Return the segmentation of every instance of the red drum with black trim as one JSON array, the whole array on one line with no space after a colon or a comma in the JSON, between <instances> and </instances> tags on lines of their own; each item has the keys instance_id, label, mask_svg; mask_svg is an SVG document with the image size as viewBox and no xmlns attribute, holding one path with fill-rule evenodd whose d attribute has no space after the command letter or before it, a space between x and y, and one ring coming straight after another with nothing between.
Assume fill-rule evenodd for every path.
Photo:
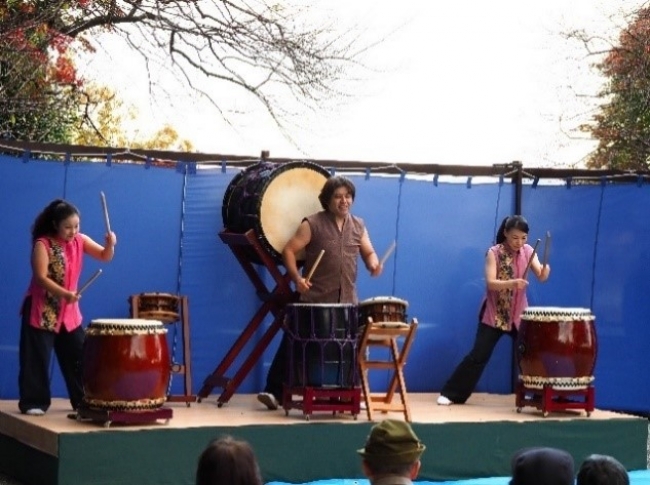
<instances>
[{"instance_id":1,"label":"red drum with black trim","mask_svg":"<svg viewBox=\"0 0 650 485\"><path fill-rule=\"evenodd\" d=\"M567 391L585 389L594 381L594 371L597 353L597 341L594 315L587 308L537 307L529 307L523 312L517 339L516 350L520 374L519 379L526 388L539 389L546 387Z\"/></svg>"},{"instance_id":2,"label":"red drum with black trim","mask_svg":"<svg viewBox=\"0 0 650 485\"><path fill-rule=\"evenodd\" d=\"M224 227L233 232L243 233L253 228L261 246L277 263L282 263L281 252L288 241L294 234L304 217L322 210L318 197L330 173L323 167L314 163L305 161L300 162L276 163L263 161L249 167L234 177L227 188L223 198L222 215ZM260 263L258 255L251 251L248 255L253 262ZM299 260L304 260L304 255L298 255Z\"/></svg>"},{"instance_id":3,"label":"red drum with black trim","mask_svg":"<svg viewBox=\"0 0 650 485\"><path fill-rule=\"evenodd\" d=\"M82 365L82 380L84 392L84 405L93 409L120 411L156 409L161 406L166 400L170 374L170 359L166 334L167 330L161 321L141 319L103 319L92 321L87 328L83 346Z\"/></svg>"}]
</instances>

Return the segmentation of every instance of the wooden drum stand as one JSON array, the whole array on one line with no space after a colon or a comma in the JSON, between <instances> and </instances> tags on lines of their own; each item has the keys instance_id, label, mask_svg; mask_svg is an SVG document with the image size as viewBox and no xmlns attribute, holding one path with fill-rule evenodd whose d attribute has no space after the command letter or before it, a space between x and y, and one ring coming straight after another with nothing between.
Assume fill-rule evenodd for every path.
<instances>
[{"instance_id":1,"label":"wooden drum stand","mask_svg":"<svg viewBox=\"0 0 650 485\"><path fill-rule=\"evenodd\" d=\"M130 296L129 300L132 318L151 319L161 321L165 324L175 324L180 322L182 329L183 363L178 363L173 360L173 348L172 352L171 373L183 375L184 379L184 394L176 395L167 394L167 402L185 402L188 408L192 402L197 402L197 397L192 392L189 316L189 309L187 296L180 296L164 293L142 293Z\"/></svg>"},{"instance_id":2,"label":"wooden drum stand","mask_svg":"<svg viewBox=\"0 0 650 485\"><path fill-rule=\"evenodd\" d=\"M223 242L227 244L251 281L263 303L251 319L230 349L215 369L205 380L203 385L198 394L198 401L208 397L215 387L220 387L224 389L218 399L218 408L230 399L244 379L254 366L269 344L283 325L285 305L294 299L288 274L282 273L273 259L261 245L254 230L250 229L244 233L237 233L225 230L218 234ZM227 377L226 373L245 346L255 334L268 313L272 314L274 318L271 324L232 377ZM271 290L264 284L250 258L251 250L256 255L269 272L275 283L275 287Z\"/></svg>"}]
</instances>

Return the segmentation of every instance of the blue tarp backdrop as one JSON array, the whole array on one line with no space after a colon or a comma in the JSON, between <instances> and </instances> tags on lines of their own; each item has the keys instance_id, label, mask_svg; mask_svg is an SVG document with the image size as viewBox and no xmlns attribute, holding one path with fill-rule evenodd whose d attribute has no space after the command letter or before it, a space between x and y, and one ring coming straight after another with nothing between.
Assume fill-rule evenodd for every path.
<instances>
[{"instance_id":1,"label":"blue tarp backdrop","mask_svg":"<svg viewBox=\"0 0 650 485\"><path fill-rule=\"evenodd\" d=\"M81 302L85 325L94 319L130 317L128 298L136 293L157 292L187 295L189 303L192 369L195 393L216 367L261 304L255 290L228 246L217 236L223 228L221 211L224 193L239 169L179 163L175 168L126 163L45 161L0 155L0 197L5 245L0 257L2 280L0 303L4 324L0 339L0 399L17 399L19 307L30 278L30 228L37 213L54 198L67 198L81 210L81 231L102 242L104 225L99 193L106 193L112 226L118 237L115 259L108 265L86 258L82 282L101 266L103 274L84 295ZM471 345L476 330L478 309L485 287L483 275L484 255L502 218L513 212L514 186L495 178L479 183L459 179L433 182L433 177L348 174L358 188L353 212L364 218L379 255L396 239L397 247L380 278L371 278L360 265L359 298L393 296L409 301L408 316L417 318L420 324L406 369L406 381L411 392L437 392ZM522 209L531 226L530 240L543 239L547 231L552 231L551 278L545 285L532 280L528 299L532 306L589 307L596 317L598 344L595 387L597 407L647 413L650 409L650 382L642 376L648 357L650 299L645 274L650 265L650 239L645 212L650 205L650 186L612 183L586 185L561 183L524 185ZM478 392L512 393L512 341L502 339L478 387ZM276 338L236 392L255 393L263 388L266 373L280 338ZM182 359L179 328L172 324L169 335L173 360ZM53 396L67 396L56 364L52 369ZM172 393L183 393L181 375L172 379ZM380 388L387 384L381 375L373 377L372 386ZM264 280L272 281L262 266L257 266Z\"/></svg>"}]
</instances>

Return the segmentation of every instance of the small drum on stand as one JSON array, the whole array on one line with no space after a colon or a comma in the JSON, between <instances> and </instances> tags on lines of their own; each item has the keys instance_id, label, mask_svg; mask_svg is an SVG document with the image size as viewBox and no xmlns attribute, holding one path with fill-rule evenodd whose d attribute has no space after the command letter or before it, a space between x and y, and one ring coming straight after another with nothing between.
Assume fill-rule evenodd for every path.
<instances>
[{"instance_id":1,"label":"small drum on stand","mask_svg":"<svg viewBox=\"0 0 650 485\"><path fill-rule=\"evenodd\" d=\"M529 307L523 312L516 344L517 360L520 374L516 397L517 412L524 406L529 405L542 410L545 417L551 410L584 409L589 417L594 408L594 371L597 353L597 342L594 316L589 309L581 308L539 307ZM532 394L531 399L526 396L527 392Z\"/></svg>"},{"instance_id":2,"label":"small drum on stand","mask_svg":"<svg viewBox=\"0 0 650 485\"><path fill-rule=\"evenodd\" d=\"M80 417L102 421L108 426L112 422L145 422L171 418L171 409L163 408L170 376L170 360L166 335L167 331L162 322L142 319L102 319L92 321L86 330L82 358L82 380L84 392L83 402L78 411Z\"/></svg>"},{"instance_id":3,"label":"small drum on stand","mask_svg":"<svg viewBox=\"0 0 650 485\"><path fill-rule=\"evenodd\" d=\"M310 162L290 162L281 164L263 161L245 169L234 177L227 188L223 199L222 212L223 224L229 230L236 233L243 233L253 228L261 245L277 263L282 264L281 252L288 241L294 234L304 217L322 210L318 196L330 174L325 168ZM248 255L251 261L260 263L260 257L251 250Z\"/></svg>"},{"instance_id":4,"label":"small drum on stand","mask_svg":"<svg viewBox=\"0 0 650 485\"><path fill-rule=\"evenodd\" d=\"M296 303L286 305L286 330L289 337L289 366L287 380L284 387L283 405L287 416L290 409L295 408L302 409L306 419L314 411L352 412L355 418L360 413L360 391L356 358L358 321L357 306L350 304L317 304ZM297 401L293 400L293 395L300 395L304 399Z\"/></svg>"},{"instance_id":5,"label":"small drum on stand","mask_svg":"<svg viewBox=\"0 0 650 485\"><path fill-rule=\"evenodd\" d=\"M153 292L151 293L141 293L136 295L132 295L129 299L131 314L134 318L157 320L166 323L172 323L181 320L180 309L180 297L172 294L166 293Z\"/></svg>"},{"instance_id":6,"label":"small drum on stand","mask_svg":"<svg viewBox=\"0 0 650 485\"><path fill-rule=\"evenodd\" d=\"M359 304L359 325L364 325L368 323L368 318L372 318L372 322L407 322L407 316L406 311L408 307L408 302L404 300L391 296L379 296L363 300Z\"/></svg>"}]
</instances>

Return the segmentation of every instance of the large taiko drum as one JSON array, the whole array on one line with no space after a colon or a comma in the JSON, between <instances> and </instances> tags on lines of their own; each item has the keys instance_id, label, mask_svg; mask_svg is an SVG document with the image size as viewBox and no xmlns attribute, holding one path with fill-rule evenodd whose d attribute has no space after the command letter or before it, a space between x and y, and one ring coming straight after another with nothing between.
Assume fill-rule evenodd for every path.
<instances>
[{"instance_id":1,"label":"large taiko drum","mask_svg":"<svg viewBox=\"0 0 650 485\"><path fill-rule=\"evenodd\" d=\"M285 322L290 341L289 352L289 387L354 387L358 382L356 358L358 319L357 306L352 304L319 304L296 303L287 305Z\"/></svg>"},{"instance_id":2,"label":"large taiko drum","mask_svg":"<svg viewBox=\"0 0 650 485\"><path fill-rule=\"evenodd\" d=\"M158 408L165 402L170 375L170 359L166 335L167 330L161 321L141 319L103 319L92 321L87 328L83 346L82 365L82 380L84 392L84 405L90 408L118 411L145 410Z\"/></svg>"},{"instance_id":3,"label":"large taiko drum","mask_svg":"<svg viewBox=\"0 0 650 485\"><path fill-rule=\"evenodd\" d=\"M539 389L550 387L556 390L579 390L588 388L594 380L593 374L597 355L597 342L594 315L587 308L537 307L528 307L523 313L517 339L516 349L521 381L526 388Z\"/></svg>"},{"instance_id":4,"label":"large taiko drum","mask_svg":"<svg viewBox=\"0 0 650 485\"><path fill-rule=\"evenodd\" d=\"M136 295L132 295L129 299L130 308L132 316L143 319L157 320L166 323L171 323L180 320L180 297L169 293L153 292L148 293L141 293Z\"/></svg>"},{"instance_id":5,"label":"large taiko drum","mask_svg":"<svg viewBox=\"0 0 650 485\"><path fill-rule=\"evenodd\" d=\"M304 161L283 163L261 162L247 168L235 176L230 183L224 195L222 210L223 225L230 231L240 233L254 229L261 246L277 263L282 261L281 252L288 241L294 234L304 217L323 209L317 197L330 174L326 169L314 163ZM259 258L252 251L249 258L259 264ZM298 260L303 260L304 256L298 255Z\"/></svg>"},{"instance_id":6,"label":"large taiko drum","mask_svg":"<svg viewBox=\"0 0 650 485\"><path fill-rule=\"evenodd\" d=\"M364 325L368 323L368 319L371 318L373 322L401 322L406 323L407 319L406 311L408 307L408 302L404 300L391 296L379 296L360 301L358 306L359 324Z\"/></svg>"}]
</instances>

